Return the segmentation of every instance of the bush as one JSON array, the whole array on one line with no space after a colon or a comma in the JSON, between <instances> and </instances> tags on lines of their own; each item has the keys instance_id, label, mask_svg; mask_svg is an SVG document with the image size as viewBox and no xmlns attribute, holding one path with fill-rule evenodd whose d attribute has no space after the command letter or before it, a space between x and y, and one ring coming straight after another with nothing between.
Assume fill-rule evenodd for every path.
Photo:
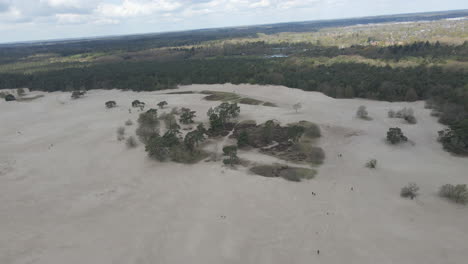
<instances>
[{"instance_id":1,"label":"bush","mask_svg":"<svg viewBox=\"0 0 468 264\"><path fill-rule=\"evenodd\" d=\"M399 143L408 141L408 139L402 132L400 128L396 127L397 128L390 128L388 132L387 133L387 141L391 143L392 144L397 144Z\"/></svg>"},{"instance_id":2,"label":"bush","mask_svg":"<svg viewBox=\"0 0 468 264\"><path fill-rule=\"evenodd\" d=\"M322 148L313 146L313 147L310 148L309 157L310 162L314 163L315 164L322 164L325 158L325 153L323 149Z\"/></svg>"},{"instance_id":3,"label":"bush","mask_svg":"<svg viewBox=\"0 0 468 264\"><path fill-rule=\"evenodd\" d=\"M167 105L169 104L165 101L162 101L157 104L160 109L162 109Z\"/></svg>"},{"instance_id":4,"label":"bush","mask_svg":"<svg viewBox=\"0 0 468 264\"><path fill-rule=\"evenodd\" d=\"M414 115L414 111L412 108L408 108L404 107L406 108L401 109L396 112L392 110L391 109L388 113L388 116L391 118L399 118L403 119L409 123L410 124L416 124L417 122L417 120Z\"/></svg>"},{"instance_id":5,"label":"bush","mask_svg":"<svg viewBox=\"0 0 468 264\"><path fill-rule=\"evenodd\" d=\"M74 99L78 99L82 97L86 94L86 91L73 91L71 95L71 98Z\"/></svg>"},{"instance_id":6,"label":"bush","mask_svg":"<svg viewBox=\"0 0 468 264\"><path fill-rule=\"evenodd\" d=\"M134 148L138 146L138 143L134 136L131 136L127 138L126 142L126 146L129 148Z\"/></svg>"},{"instance_id":7,"label":"bush","mask_svg":"<svg viewBox=\"0 0 468 264\"><path fill-rule=\"evenodd\" d=\"M239 135L237 138L237 146L240 148L244 147L249 145L249 136L247 132L248 131L243 130Z\"/></svg>"},{"instance_id":8,"label":"bush","mask_svg":"<svg viewBox=\"0 0 468 264\"><path fill-rule=\"evenodd\" d=\"M133 121L129 119L129 121L128 119L125 123L126 126L132 126L133 125Z\"/></svg>"},{"instance_id":9,"label":"bush","mask_svg":"<svg viewBox=\"0 0 468 264\"><path fill-rule=\"evenodd\" d=\"M196 111L192 111L192 110L188 108L182 108L180 117L179 121L183 124L187 124L194 123L193 118L197 117L195 116Z\"/></svg>"},{"instance_id":10,"label":"bush","mask_svg":"<svg viewBox=\"0 0 468 264\"><path fill-rule=\"evenodd\" d=\"M223 147L223 154L224 156L228 156L228 158L224 159L223 162L224 164L233 166L234 165L239 163L239 159L237 156L237 146L233 145L229 145L231 146L227 146Z\"/></svg>"},{"instance_id":11,"label":"bush","mask_svg":"<svg viewBox=\"0 0 468 264\"><path fill-rule=\"evenodd\" d=\"M465 120L455 125L448 129L443 130L438 132L439 136L438 140L441 142L446 150L460 155L468 155L468 119Z\"/></svg>"},{"instance_id":12,"label":"bush","mask_svg":"<svg viewBox=\"0 0 468 264\"><path fill-rule=\"evenodd\" d=\"M377 161L376 159L372 159L370 160L366 163L366 167L368 168L375 169L377 165Z\"/></svg>"},{"instance_id":13,"label":"bush","mask_svg":"<svg viewBox=\"0 0 468 264\"><path fill-rule=\"evenodd\" d=\"M120 141L125 139L125 127L118 127L117 130L117 139Z\"/></svg>"},{"instance_id":14,"label":"bush","mask_svg":"<svg viewBox=\"0 0 468 264\"><path fill-rule=\"evenodd\" d=\"M365 120L371 120L371 119L368 115L368 113L366 107L361 105L361 107L360 105L356 113L356 115L357 117Z\"/></svg>"},{"instance_id":15,"label":"bush","mask_svg":"<svg viewBox=\"0 0 468 264\"><path fill-rule=\"evenodd\" d=\"M15 101L16 100L15 96L14 96L11 94L7 94L5 97L5 101L8 101L6 102L11 101Z\"/></svg>"},{"instance_id":16,"label":"bush","mask_svg":"<svg viewBox=\"0 0 468 264\"><path fill-rule=\"evenodd\" d=\"M468 192L466 184L459 184L455 186L451 184L447 184L440 187L439 194L440 196L448 199L455 202L456 203L466 204L468 200Z\"/></svg>"},{"instance_id":17,"label":"bush","mask_svg":"<svg viewBox=\"0 0 468 264\"><path fill-rule=\"evenodd\" d=\"M108 108L112 108L116 107L116 102L114 101L107 101L105 104L106 107Z\"/></svg>"},{"instance_id":18,"label":"bush","mask_svg":"<svg viewBox=\"0 0 468 264\"><path fill-rule=\"evenodd\" d=\"M401 189L400 195L401 197L414 199L418 194L419 188L415 183L409 183L409 184Z\"/></svg>"}]
</instances>

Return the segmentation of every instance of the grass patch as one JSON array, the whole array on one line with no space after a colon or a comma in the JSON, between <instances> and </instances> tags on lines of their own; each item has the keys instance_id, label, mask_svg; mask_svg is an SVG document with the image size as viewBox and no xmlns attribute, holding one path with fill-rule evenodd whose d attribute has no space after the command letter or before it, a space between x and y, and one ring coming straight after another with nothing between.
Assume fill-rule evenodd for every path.
<instances>
[{"instance_id":1,"label":"grass patch","mask_svg":"<svg viewBox=\"0 0 468 264\"><path fill-rule=\"evenodd\" d=\"M250 171L258 175L266 177L280 177L289 181L299 182L304 179L306 180L313 179L317 173L316 170L306 168L292 167L285 165L281 165L275 164L273 165L265 165L255 166L250 169Z\"/></svg>"},{"instance_id":2,"label":"grass patch","mask_svg":"<svg viewBox=\"0 0 468 264\"><path fill-rule=\"evenodd\" d=\"M298 121L300 122L288 124L288 126L292 126L296 125L297 126L301 126L305 128L304 137L312 138L317 138L321 137L321 132L320 128L317 124L307 121Z\"/></svg>"},{"instance_id":3,"label":"grass patch","mask_svg":"<svg viewBox=\"0 0 468 264\"><path fill-rule=\"evenodd\" d=\"M265 102L261 105L265 106L270 107L279 107L275 104L270 102Z\"/></svg>"},{"instance_id":4,"label":"grass patch","mask_svg":"<svg viewBox=\"0 0 468 264\"><path fill-rule=\"evenodd\" d=\"M181 94L193 94L196 92L190 91L181 91L179 92L174 92L164 93L167 94L173 95L176 94L174 95Z\"/></svg>"},{"instance_id":5,"label":"grass patch","mask_svg":"<svg viewBox=\"0 0 468 264\"><path fill-rule=\"evenodd\" d=\"M236 101L240 99L240 96L234 93L227 92L211 91L206 90L199 93L203 94L207 94L209 96L204 97L205 100L212 101Z\"/></svg>"},{"instance_id":6,"label":"grass patch","mask_svg":"<svg viewBox=\"0 0 468 264\"><path fill-rule=\"evenodd\" d=\"M245 97L246 98L241 98L239 101L239 103L243 104L254 105L258 105L263 104L263 101L261 101L256 99Z\"/></svg>"}]
</instances>

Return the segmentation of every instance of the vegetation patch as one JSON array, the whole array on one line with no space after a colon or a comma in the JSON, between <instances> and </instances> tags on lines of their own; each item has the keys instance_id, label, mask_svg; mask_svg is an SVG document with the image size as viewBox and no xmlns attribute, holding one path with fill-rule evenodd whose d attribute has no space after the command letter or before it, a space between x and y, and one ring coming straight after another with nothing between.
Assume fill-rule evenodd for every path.
<instances>
[{"instance_id":1,"label":"vegetation patch","mask_svg":"<svg viewBox=\"0 0 468 264\"><path fill-rule=\"evenodd\" d=\"M178 92L169 92L164 94L174 95L178 95L189 94L193 94L196 92L192 91L182 91Z\"/></svg>"},{"instance_id":2,"label":"vegetation patch","mask_svg":"<svg viewBox=\"0 0 468 264\"><path fill-rule=\"evenodd\" d=\"M205 100L212 101L236 101L240 99L240 96L234 93L227 92L213 91L211 91L205 90L199 93L203 94L207 94L209 96L204 97Z\"/></svg>"},{"instance_id":3,"label":"vegetation patch","mask_svg":"<svg viewBox=\"0 0 468 264\"><path fill-rule=\"evenodd\" d=\"M446 184L441 187L439 191L439 195L442 197L446 198L456 203L465 204L468 202L468 192L467 185L465 184L451 185L453 184Z\"/></svg>"},{"instance_id":4,"label":"vegetation patch","mask_svg":"<svg viewBox=\"0 0 468 264\"><path fill-rule=\"evenodd\" d=\"M261 105L269 107L277 107L277 105L273 103L269 102L265 102Z\"/></svg>"},{"instance_id":5,"label":"vegetation patch","mask_svg":"<svg viewBox=\"0 0 468 264\"><path fill-rule=\"evenodd\" d=\"M259 105L264 103L265 102L255 99L246 97L239 99L239 103L243 104L254 105Z\"/></svg>"},{"instance_id":6,"label":"vegetation patch","mask_svg":"<svg viewBox=\"0 0 468 264\"><path fill-rule=\"evenodd\" d=\"M317 173L315 170L306 168L292 167L285 165L273 164L275 165L265 165L255 166L250 169L250 171L258 175L266 177L280 177L285 179L289 181L299 182L304 179L306 180L313 179Z\"/></svg>"}]
</instances>

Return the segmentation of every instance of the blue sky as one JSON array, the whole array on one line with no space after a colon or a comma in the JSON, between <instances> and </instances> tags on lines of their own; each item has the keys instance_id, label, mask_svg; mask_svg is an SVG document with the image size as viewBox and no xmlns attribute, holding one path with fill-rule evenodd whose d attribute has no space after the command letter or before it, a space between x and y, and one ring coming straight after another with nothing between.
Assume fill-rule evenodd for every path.
<instances>
[{"instance_id":1,"label":"blue sky","mask_svg":"<svg viewBox=\"0 0 468 264\"><path fill-rule=\"evenodd\" d=\"M168 31L217 27L311 20L340 18L405 13L461 9L468 9L468 0L447 0L443 1L435 0L196 0L192 1L188 0L0 0L0 43L18 41L71 38L91 36L99 36Z\"/></svg>"}]
</instances>

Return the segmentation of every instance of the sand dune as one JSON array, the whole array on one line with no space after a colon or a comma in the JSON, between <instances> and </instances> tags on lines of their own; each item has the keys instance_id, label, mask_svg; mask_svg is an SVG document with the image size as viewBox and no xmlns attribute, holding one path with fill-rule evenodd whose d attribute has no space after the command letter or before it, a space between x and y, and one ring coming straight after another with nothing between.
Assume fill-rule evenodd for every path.
<instances>
[{"instance_id":1,"label":"sand dune","mask_svg":"<svg viewBox=\"0 0 468 264\"><path fill-rule=\"evenodd\" d=\"M204 101L201 94L168 95L167 92L91 91L82 99L70 101L68 93L56 92L30 102L0 102L0 264L39 263L49 264L62 263L205 263L412 263L465 263L468 258L468 209L439 198L436 191L444 183L468 183L468 160L446 153L437 141L437 131L442 128L423 106L423 102L409 103L392 103L353 99L333 99L322 94L275 86L227 85L193 85L179 88L188 91L215 90L233 92L274 103L279 107L241 105L241 120L254 119L259 123L273 118L285 124L307 119L320 125L323 136L318 143L325 151L327 157L314 179L298 183L276 178L266 178L246 173L245 169L233 170L222 166L222 162L201 162L195 165L156 162L147 158L143 146L130 150L116 139L116 128L129 119L137 121L138 111L127 112L132 100L139 99L156 108L157 101L167 100L170 106L187 107L197 111L197 121L207 121L206 111L220 102ZM399 126L414 143L391 147L383 141L388 127ZM413 106L419 124L409 125L398 119L387 119L387 110ZM400 188L409 182L415 182L421 187L420 194L414 201L399 197ZM273 158L254 153L240 152L241 156L257 162L272 162ZM366 105L372 121L357 120L355 113L359 105ZM368 170L363 164L372 157L379 161L377 170ZM114 109L105 109L104 102L114 99L119 106ZM300 101L304 107L297 114L290 106ZM127 129L127 134L134 133L135 125Z\"/></svg>"}]
</instances>

